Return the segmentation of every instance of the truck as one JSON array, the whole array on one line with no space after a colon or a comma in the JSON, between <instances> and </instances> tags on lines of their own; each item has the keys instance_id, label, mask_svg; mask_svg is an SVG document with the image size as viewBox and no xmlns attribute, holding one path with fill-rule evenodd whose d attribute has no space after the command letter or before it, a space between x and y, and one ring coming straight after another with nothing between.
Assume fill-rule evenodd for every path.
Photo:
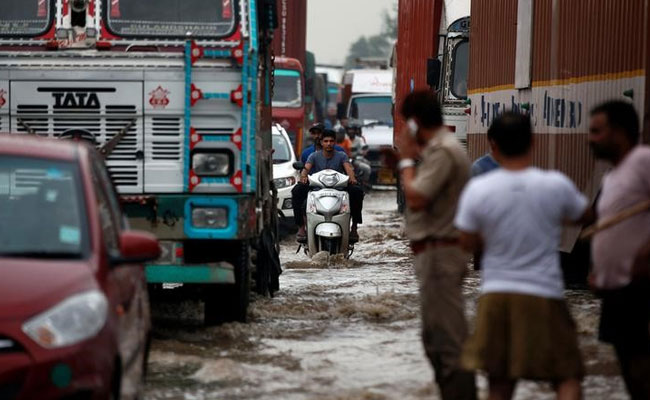
<instances>
[{"instance_id":1,"label":"truck","mask_svg":"<svg viewBox=\"0 0 650 400\"><path fill-rule=\"evenodd\" d=\"M363 127L363 135L368 145L366 156L371 166L371 173L370 182L374 184L389 185L395 185L395 180L393 171L385 167L380 153L383 147L391 148L393 144L393 128L392 101L393 72L389 69L355 69L346 71L343 78L342 101L345 112L343 118L348 120L348 124L355 121Z\"/></svg>"},{"instance_id":2,"label":"truck","mask_svg":"<svg viewBox=\"0 0 650 400\"><path fill-rule=\"evenodd\" d=\"M595 160L588 146L590 110L602 102L613 99L627 101L634 105L641 119L642 143L650 143L650 54L648 47L650 36L650 5L648 1L620 1L614 8L608 0L559 2L520 0L472 1L472 21L468 97L471 104L468 135L468 152L472 160L488 152L487 130L494 118L507 110L529 114L531 118L535 137L534 163L541 168L558 170L569 176L581 191L593 200L599 193L600 183L607 166ZM565 267L565 276L569 282L584 282L589 268L589 247L587 242L576 241L582 227L564 230L561 248Z\"/></svg>"},{"instance_id":3,"label":"truck","mask_svg":"<svg viewBox=\"0 0 650 400\"><path fill-rule=\"evenodd\" d=\"M393 51L392 64L395 70L394 101L394 122L393 136L397 137L403 131L405 123L399 112L404 98L413 91L423 89L436 91L440 102L444 124L465 147L467 143L467 129L469 121L467 84L469 63L470 0L400 0L398 4L398 37ZM404 208L404 196L398 184L397 206L401 212Z\"/></svg>"},{"instance_id":4,"label":"truck","mask_svg":"<svg viewBox=\"0 0 650 400\"><path fill-rule=\"evenodd\" d=\"M279 124L287 131L296 154L300 154L303 146L303 142L305 118L305 95L304 74L302 66L298 59L285 57L275 57L274 65L275 65L273 84L272 111L273 120Z\"/></svg>"},{"instance_id":5,"label":"truck","mask_svg":"<svg viewBox=\"0 0 650 400\"><path fill-rule=\"evenodd\" d=\"M105 161L131 227L152 232L160 240L162 258L146 266L146 277L154 295L167 283L180 284L187 295L203 299L205 324L236 320L245 322L251 288L267 296L278 290L280 270L275 232L277 214L272 179L271 120L270 84L272 73L271 31L278 24L274 0L164 0L149 3L135 0L3 0L0 18L0 132L88 140L96 145Z\"/></svg>"}]
</instances>

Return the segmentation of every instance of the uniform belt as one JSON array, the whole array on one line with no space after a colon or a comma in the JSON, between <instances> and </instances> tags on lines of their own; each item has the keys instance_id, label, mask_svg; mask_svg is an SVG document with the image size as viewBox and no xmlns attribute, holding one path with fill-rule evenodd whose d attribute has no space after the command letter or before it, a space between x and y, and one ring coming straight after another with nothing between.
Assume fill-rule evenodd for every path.
<instances>
[{"instance_id":1,"label":"uniform belt","mask_svg":"<svg viewBox=\"0 0 650 400\"><path fill-rule=\"evenodd\" d=\"M443 247L454 246L458 246L460 243L458 238L427 238L415 241L411 241L410 245L413 252L416 255L430 248Z\"/></svg>"}]
</instances>

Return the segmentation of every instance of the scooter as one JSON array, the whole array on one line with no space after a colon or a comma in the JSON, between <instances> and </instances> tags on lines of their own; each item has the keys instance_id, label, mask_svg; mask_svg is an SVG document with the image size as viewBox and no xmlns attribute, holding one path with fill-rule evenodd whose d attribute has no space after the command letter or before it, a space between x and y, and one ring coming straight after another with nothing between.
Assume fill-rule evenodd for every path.
<instances>
[{"instance_id":1,"label":"scooter","mask_svg":"<svg viewBox=\"0 0 650 400\"><path fill-rule=\"evenodd\" d=\"M309 176L309 183L313 190L308 193L306 210L307 222L307 246L306 251L308 255L312 256L321 251L327 251L330 255L343 254L345 258L349 258L354 249L354 245L349 242L349 237L351 220L349 194L345 190L348 184L349 177L334 170L327 169Z\"/></svg>"}]
</instances>

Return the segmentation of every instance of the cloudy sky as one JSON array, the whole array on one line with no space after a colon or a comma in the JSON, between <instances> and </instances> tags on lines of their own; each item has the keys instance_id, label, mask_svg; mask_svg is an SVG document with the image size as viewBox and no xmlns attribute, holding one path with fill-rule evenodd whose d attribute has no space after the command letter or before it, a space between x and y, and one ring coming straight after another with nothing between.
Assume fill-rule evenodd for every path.
<instances>
[{"instance_id":1,"label":"cloudy sky","mask_svg":"<svg viewBox=\"0 0 650 400\"><path fill-rule=\"evenodd\" d=\"M398 0L308 0L307 39L307 49L315 53L317 63L342 64L347 54L350 44L357 40L362 35L369 36L379 33L382 27L382 17L384 9L391 11Z\"/></svg>"}]
</instances>

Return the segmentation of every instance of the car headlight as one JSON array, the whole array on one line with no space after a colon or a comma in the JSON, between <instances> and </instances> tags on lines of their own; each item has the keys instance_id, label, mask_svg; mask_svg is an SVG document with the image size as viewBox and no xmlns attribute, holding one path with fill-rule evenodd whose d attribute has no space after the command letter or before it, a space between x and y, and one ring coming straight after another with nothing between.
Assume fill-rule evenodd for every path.
<instances>
[{"instance_id":1,"label":"car headlight","mask_svg":"<svg viewBox=\"0 0 650 400\"><path fill-rule=\"evenodd\" d=\"M276 189L279 189L292 186L296 183L296 178L292 176L284 178L278 178L273 180Z\"/></svg>"},{"instance_id":2,"label":"car headlight","mask_svg":"<svg viewBox=\"0 0 650 400\"><path fill-rule=\"evenodd\" d=\"M199 176L225 176L229 175L230 165L230 156L226 153L209 153L195 153L192 157L192 167L195 174Z\"/></svg>"},{"instance_id":3,"label":"car headlight","mask_svg":"<svg viewBox=\"0 0 650 400\"><path fill-rule=\"evenodd\" d=\"M29 337L45 348L56 348L73 345L96 335L104 326L106 322L108 309L108 302L104 294L96 290L91 290L70 297L48 310L30 319L24 323L22 329Z\"/></svg>"},{"instance_id":4,"label":"car headlight","mask_svg":"<svg viewBox=\"0 0 650 400\"><path fill-rule=\"evenodd\" d=\"M224 228L228 226L228 213L226 208L204 207L194 207L192 210L192 225L197 228Z\"/></svg>"},{"instance_id":5,"label":"car headlight","mask_svg":"<svg viewBox=\"0 0 650 400\"><path fill-rule=\"evenodd\" d=\"M326 187L333 187L338 183L339 179L337 175L335 174L332 174L328 175L322 175L319 177L319 181Z\"/></svg>"}]
</instances>

